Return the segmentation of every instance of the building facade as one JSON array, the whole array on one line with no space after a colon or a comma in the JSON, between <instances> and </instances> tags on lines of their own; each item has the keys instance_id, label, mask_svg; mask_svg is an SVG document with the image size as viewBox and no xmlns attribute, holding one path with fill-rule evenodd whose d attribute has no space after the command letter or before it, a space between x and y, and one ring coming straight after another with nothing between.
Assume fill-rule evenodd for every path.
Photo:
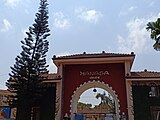
<instances>
[{"instance_id":1,"label":"building facade","mask_svg":"<svg viewBox=\"0 0 160 120\"><path fill-rule=\"evenodd\" d=\"M134 61L135 55L134 53L128 54L106 53L103 51L102 53L92 54L86 54L86 53L74 55L64 56L59 57L53 56L53 62L57 67L57 76L61 79L57 85L57 94L58 104L57 102L59 108L57 112L57 120L61 120L64 116L68 116L71 120L75 120L77 114L81 115L84 113L79 113L77 107L78 101L81 94L88 89L96 87L101 88L107 91L111 94L114 100L115 104L115 112L112 119L117 120L123 119L134 120L143 120L141 119L150 120L159 120L160 118L160 72L152 72L145 70L141 72L132 72L131 69ZM100 120L97 118L92 118L92 120Z\"/></svg>"},{"instance_id":2,"label":"building facade","mask_svg":"<svg viewBox=\"0 0 160 120\"><path fill-rule=\"evenodd\" d=\"M11 108L8 103L7 101L9 100L9 96L12 95L9 91L5 90L0 90L0 120L3 119L1 120L8 119L13 119L14 120L16 116L16 108Z\"/></svg>"},{"instance_id":3,"label":"building facade","mask_svg":"<svg viewBox=\"0 0 160 120\"><path fill-rule=\"evenodd\" d=\"M85 54L87 53L66 56L62 56L58 57L54 56L52 59L57 68L57 73L47 75L48 78L43 81L46 88L46 93L39 102L40 103L39 110L43 112L35 112L34 118L38 120L39 116L43 113L42 117L48 117L47 120L51 120L51 118L55 117L55 120L61 120L65 119L74 120L120 120L160 120L160 72L153 72L146 70L139 72L132 71L132 66L135 58L135 54L133 52L129 54L110 53L106 53L103 51L102 53L90 54ZM103 104L102 103L94 108L90 108L82 103L84 110L78 101L82 93L91 88L92 88L96 91L94 88L101 88L108 92L112 97L111 103ZM109 105L113 102L113 106ZM91 97L89 101L92 101ZM114 109L110 109L114 106Z\"/></svg>"}]
</instances>

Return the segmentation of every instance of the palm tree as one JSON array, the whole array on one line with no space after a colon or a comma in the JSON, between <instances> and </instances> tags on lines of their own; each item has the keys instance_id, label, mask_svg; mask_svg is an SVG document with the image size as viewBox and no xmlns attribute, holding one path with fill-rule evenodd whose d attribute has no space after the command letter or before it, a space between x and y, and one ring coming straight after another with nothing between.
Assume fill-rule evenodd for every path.
<instances>
[{"instance_id":1,"label":"palm tree","mask_svg":"<svg viewBox=\"0 0 160 120\"><path fill-rule=\"evenodd\" d=\"M155 40L154 46L153 44L154 49L159 50L160 50L160 18L158 18L157 21L153 22L148 22L146 29L151 31L150 38L151 36L151 39Z\"/></svg>"},{"instance_id":2,"label":"palm tree","mask_svg":"<svg viewBox=\"0 0 160 120\"><path fill-rule=\"evenodd\" d=\"M105 91L101 94L102 93L97 93L96 97L97 99L101 98L101 103L99 104L104 104L109 106L110 107L112 112L115 112L115 103L113 99L112 99L110 94L108 92L108 96L107 96Z\"/></svg>"},{"instance_id":3,"label":"palm tree","mask_svg":"<svg viewBox=\"0 0 160 120\"><path fill-rule=\"evenodd\" d=\"M101 103L104 103L104 95L100 93L97 93L96 98L99 99L100 98L101 99Z\"/></svg>"},{"instance_id":4,"label":"palm tree","mask_svg":"<svg viewBox=\"0 0 160 120\"><path fill-rule=\"evenodd\" d=\"M97 99L101 98L101 103L103 103L108 104L110 100L111 99L107 96L106 95L105 91L104 90L103 94L99 93L97 93L96 97Z\"/></svg>"}]
</instances>

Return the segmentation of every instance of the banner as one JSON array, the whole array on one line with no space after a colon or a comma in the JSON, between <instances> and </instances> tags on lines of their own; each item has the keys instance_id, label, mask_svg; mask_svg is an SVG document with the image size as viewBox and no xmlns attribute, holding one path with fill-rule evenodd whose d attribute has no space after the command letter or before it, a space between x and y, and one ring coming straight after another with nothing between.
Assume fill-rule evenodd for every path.
<instances>
[{"instance_id":1,"label":"banner","mask_svg":"<svg viewBox=\"0 0 160 120\"><path fill-rule=\"evenodd\" d=\"M8 119L10 118L10 108L8 107L1 107L0 110L0 119L5 119L3 118Z\"/></svg>"},{"instance_id":2,"label":"banner","mask_svg":"<svg viewBox=\"0 0 160 120\"><path fill-rule=\"evenodd\" d=\"M75 119L76 120L84 120L84 115L82 114L76 114Z\"/></svg>"}]
</instances>

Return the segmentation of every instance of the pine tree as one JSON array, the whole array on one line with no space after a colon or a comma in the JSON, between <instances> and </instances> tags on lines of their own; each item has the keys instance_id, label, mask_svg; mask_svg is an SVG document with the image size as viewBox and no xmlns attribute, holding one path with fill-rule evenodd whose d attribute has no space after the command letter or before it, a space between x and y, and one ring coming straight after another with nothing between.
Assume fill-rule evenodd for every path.
<instances>
[{"instance_id":1,"label":"pine tree","mask_svg":"<svg viewBox=\"0 0 160 120\"><path fill-rule=\"evenodd\" d=\"M9 91L13 92L15 94L11 97L13 98L12 105L13 105L18 108L17 109L17 116L16 120L30 120L31 118L31 110L35 101L36 100L41 96L42 90L42 82L44 78L43 75L44 74L48 73L46 62L46 54L48 51L49 47L49 43L47 39L47 38L50 34L49 31L50 33L48 22L48 17L49 19L48 12L48 5L47 0L40 0L40 6L38 11L35 16L36 17L33 25L29 27L29 31L27 32L26 33L27 37L22 40L21 43L22 52L15 59L15 63L13 67L11 67L11 71L9 80L7 81L6 86L7 86Z\"/></svg>"}]
</instances>

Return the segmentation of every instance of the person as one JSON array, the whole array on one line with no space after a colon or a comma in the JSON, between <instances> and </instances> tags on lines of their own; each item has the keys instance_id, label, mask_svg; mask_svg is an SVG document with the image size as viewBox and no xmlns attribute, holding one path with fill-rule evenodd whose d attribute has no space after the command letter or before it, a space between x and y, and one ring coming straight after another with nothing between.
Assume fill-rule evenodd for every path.
<instances>
[{"instance_id":1,"label":"person","mask_svg":"<svg viewBox=\"0 0 160 120\"><path fill-rule=\"evenodd\" d=\"M125 113L123 111L122 113L121 120L126 120L127 117Z\"/></svg>"},{"instance_id":2,"label":"person","mask_svg":"<svg viewBox=\"0 0 160 120\"><path fill-rule=\"evenodd\" d=\"M113 114L106 114L105 120L113 120Z\"/></svg>"}]
</instances>

